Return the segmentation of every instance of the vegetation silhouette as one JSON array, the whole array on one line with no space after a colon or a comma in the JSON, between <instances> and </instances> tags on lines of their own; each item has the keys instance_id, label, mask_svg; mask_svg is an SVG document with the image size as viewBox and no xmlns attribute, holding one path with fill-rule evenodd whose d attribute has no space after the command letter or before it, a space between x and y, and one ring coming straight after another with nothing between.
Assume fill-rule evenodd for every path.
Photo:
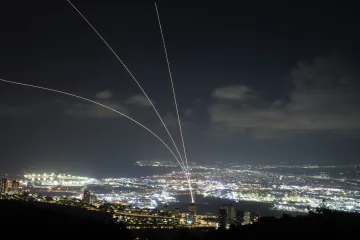
<instances>
[{"instance_id":1,"label":"vegetation silhouette","mask_svg":"<svg viewBox=\"0 0 360 240\"><path fill-rule=\"evenodd\" d=\"M205 235L203 239L220 239L224 240L231 239L302 239L343 239L347 237L354 239L359 239L360 219L360 213L338 211L329 209L324 200L314 211L309 210L309 214L301 216L292 217L291 215L285 214L280 218L270 217L263 217L256 223L239 227L233 227L225 231L223 230L218 230L212 233Z\"/></svg>"},{"instance_id":2,"label":"vegetation silhouette","mask_svg":"<svg viewBox=\"0 0 360 240\"><path fill-rule=\"evenodd\" d=\"M112 223L109 212L93 211L89 211L83 208L45 203L19 201L15 200L0 200L0 223L1 229L20 229L16 233L17 237L24 236L29 236L36 231L36 233L42 232L59 237L68 237L72 234L76 233L80 233L82 237L86 237L101 236L101 240L107 237L115 237L119 239L170 239L174 240L181 239L190 240L194 239L199 240L205 239L209 240L246 239L330 239L343 239L348 238L355 239L359 239L360 219L360 213L343 212L329 209L324 201L318 208L306 215L293 217L285 213L281 218L269 217L261 217L258 222L250 225L238 226L233 225L228 229L165 229L152 229L128 230L124 225Z\"/></svg>"},{"instance_id":3,"label":"vegetation silhouette","mask_svg":"<svg viewBox=\"0 0 360 240\"><path fill-rule=\"evenodd\" d=\"M30 237L33 233L40 234L46 234L47 237L70 237L74 234L81 234L82 237L92 237L99 234L103 238L109 236L116 236L120 239L134 239L131 232L124 227L124 225L115 224L111 221L110 214L103 212L89 211L83 208L36 202L29 202L14 200L0 200L0 225L3 230L7 229L13 233L18 237L23 236Z\"/></svg>"}]
</instances>

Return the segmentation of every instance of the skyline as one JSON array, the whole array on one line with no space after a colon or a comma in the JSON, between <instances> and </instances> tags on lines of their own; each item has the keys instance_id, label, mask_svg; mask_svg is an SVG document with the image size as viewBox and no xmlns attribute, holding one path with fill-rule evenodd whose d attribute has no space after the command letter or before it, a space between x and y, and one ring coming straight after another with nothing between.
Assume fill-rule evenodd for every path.
<instances>
[{"instance_id":1,"label":"skyline","mask_svg":"<svg viewBox=\"0 0 360 240\"><path fill-rule=\"evenodd\" d=\"M360 122L358 67L359 54L348 43L360 38L354 29L358 19L354 9L330 5L322 9L315 7L298 10L295 6L263 8L257 8L251 4L244 6L248 11L210 4L205 7L158 3L177 95L189 162L236 161L240 164L251 163L311 163L315 164L359 162L360 151L358 145ZM21 10L15 3L6 3L1 13L1 27L5 33L0 45L1 78L67 91L96 100L120 110L148 126L169 144L171 143L148 103L130 77L92 31L64 1L54 4L38 2L31 4L24 2ZM44 92L1 83L0 97L1 165L12 170L15 163L27 166L42 165L58 167L71 164L105 172L139 160L156 159L171 160L172 156L147 133L130 122L96 106ZM86 4L76 0L75 5L79 7L134 73L158 109L179 147L181 146L161 38L153 4L134 5L109 4Z\"/></svg>"}]
</instances>

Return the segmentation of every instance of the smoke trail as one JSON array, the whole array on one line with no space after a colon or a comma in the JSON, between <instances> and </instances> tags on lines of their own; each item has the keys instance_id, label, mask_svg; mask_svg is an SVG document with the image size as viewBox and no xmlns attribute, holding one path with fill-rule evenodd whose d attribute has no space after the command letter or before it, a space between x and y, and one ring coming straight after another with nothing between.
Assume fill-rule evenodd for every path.
<instances>
[{"instance_id":1,"label":"smoke trail","mask_svg":"<svg viewBox=\"0 0 360 240\"><path fill-rule=\"evenodd\" d=\"M142 127L158 139L171 153L177 161L179 164L185 175L186 171L185 169L181 164L181 163L177 157L167 144L157 135L152 131L148 128L139 122L123 113L115 109L108 106L84 97L79 96L74 94L58 90L44 87L35 85L27 84L19 82L12 81L6 80L0 78L0 81L12 84L14 84L29 87L45 90L54 92L70 96L90 102L100 106L106 108L123 116Z\"/></svg>"},{"instance_id":2,"label":"smoke trail","mask_svg":"<svg viewBox=\"0 0 360 240\"><path fill-rule=\"evenodd\" d=\"M163 46L165 54L168 70L171 84L172 88L173 95L175 107L177 115L178 123L181 137L184 154L185 161L185 165L183 161L183 163L184 165L187 170L188 179L189 187L191 194L192 202L194 202L194 198L193 198L190 180L190 174L189 170L187 157L185 144L184 141L181 123L179 114L177 101L176 98L175 90L173 82L172 74L166 47L164 36L160 19L159 13L156 2L155 3L155 7L161 35L162 39Z\"/></svg>"},{"instance_id":3,"label":"smoke trail","mask_svg":"<svg viewBox=\"0 0 360 240\"><path fill-rule=\"evenodd\" d=\"M92 29L100 38L104 43L110 50L123 66L127 71L143 93L145 97L146 97L153 108L158 117L162 123L172 142L178 154L180 159L183 161L180 153L170 133L160 115L152 102L135 77L125 64L111 47L106 41L100 34L86 18L72 3L70 0L67 0L67 1L78 13L86 22Z\"/></svg>"}]
</instances>

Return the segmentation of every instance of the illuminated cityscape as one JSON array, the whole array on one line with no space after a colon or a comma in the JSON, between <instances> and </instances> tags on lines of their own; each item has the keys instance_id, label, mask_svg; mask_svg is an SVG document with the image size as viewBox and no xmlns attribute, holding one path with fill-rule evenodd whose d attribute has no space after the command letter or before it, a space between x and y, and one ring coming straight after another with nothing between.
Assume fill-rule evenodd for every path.
<instances>
[{"instance_id":1,"label":"illuminated cityscape","mask_svg":"<svg viewBox=\"0 0 360 240\"><path fill-rule=\"evenodd\" d=\"M1 179L1 197L9 199L27 199L32 198L42 201L76 206L81 205L91 210L105 209L112 214L114 221L126 223L130 228L179 227L215 227L224 226L229 227L230 224L249 224L256 221L260 214L251 213L245 209L237 209L231 204L218 205L218 210L210 213L198 212L195 204L190 204L187 209L172 208L180 201L180 196L188 196L187 181L183 175L166 162L137 162L135 167L168 167L169 173L136 178L106 178L100 179L56 173L36 173L26 174L20 180ZM360 194L359 166L350 165L342 166L296 166L274 165L236 165L228 164L222 168L219 162L215 165L198 165L192 164L192 185L198 197L232 201L236 203L249 202L270 204L270 210L281 212L305 213L318 206L322 201L326 201L328 208L338 210L360 212Z\"/></svg>"}]
</instances>

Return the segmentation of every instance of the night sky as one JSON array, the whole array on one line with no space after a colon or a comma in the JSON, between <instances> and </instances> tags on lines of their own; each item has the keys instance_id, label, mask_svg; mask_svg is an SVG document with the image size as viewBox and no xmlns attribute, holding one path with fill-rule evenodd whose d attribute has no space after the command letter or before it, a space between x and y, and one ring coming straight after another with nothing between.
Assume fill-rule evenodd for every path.
<instances>
[{"instance_id":1,"label":"night sky","mask_svg":"<svg viewBox=\"0 0 360 240\"><path fill-rule=\"evenodd\" d=\"M266 1L262 2L248 1L231 4L207 1L202 4L187 3L183 1L159 1L158 5L170 59L189 160L201 163L222 161L240 163L337 164L360 163L360 117L359 8L347 1L331 1L307 4L301 1L294 3ZM36 89L0 82L0 172L18 170L24 166L32 170L67 171L81 171L114 176L126 165L130 165L139 160L174 160L171 154L156 138L134 123L101 107L71 97ZM129 115L159 134L170 146L171 142L155 113L131 77L100 39L72 7L65 1L6 1L0 7L0 78L62 90L107 104ZM126 4L121 1L86 1L74 0L73 2L110 44L133 73L154 103L181 148L181 144L172 93L154 2L139 4Z\"/></svg>"}]
</instances>

